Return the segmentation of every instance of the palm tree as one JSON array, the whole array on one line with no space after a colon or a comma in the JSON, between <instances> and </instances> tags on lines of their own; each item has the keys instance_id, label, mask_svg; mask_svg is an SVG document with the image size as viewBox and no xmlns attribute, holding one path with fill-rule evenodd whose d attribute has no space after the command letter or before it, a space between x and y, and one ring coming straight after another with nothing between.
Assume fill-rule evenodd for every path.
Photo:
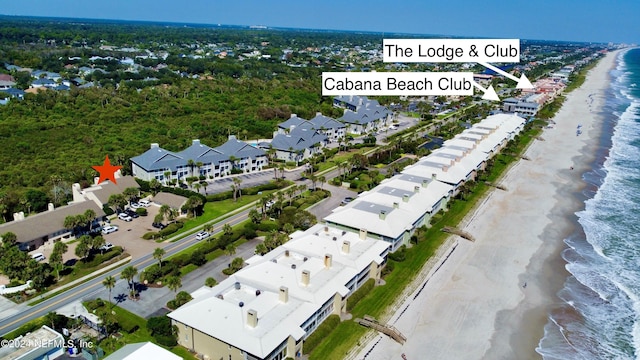
<instances>
[{"instance_id":1,"label":"palm tree","mask_svg":"<svg viewBox=\"0 0 640 360\"><path fill-rule=\"evenodd\" d=\"M162 174L164 175L164 179L165 185L168 185L170 180L171 180L171 176L172 172L170 171L166 171Z\"/></svg>"},{"instance_id":2,"label":"palm tree","mask_svg":"<svg viewBox=\"0 0 640 360\"><path fill-rule=\"evenodd\" d=\"M159 212L163 217L163 219L168 219L171 211L171 209L169 205L168 205L165 204L160 207Z\"/></svg>"},{"instance_id":3,"label":"palm tree","mask_svg":"<svg viewBox=\"0 0 640 360\"><path fill-rule=\"evenodd\" d=\"M111 293L116 284L116 279L112 276L107 276L103 281L102 283L107 289L109 293L109 301L111 301Z\"/></svg>"},{"instance_id":4,"label":"palm tree","mask_svg":"<svg viewBox=\"0 0 640 360\"><path fill-rule=\"evenodd\" d=\"M323 189L323 185L326 181L326 179L324 175L320 175L318 178L318 180L320 183L321 189Z\"/></svg>"},{"instance_id":5,"label":"palm tree","mask_svg":"<svg viewBox=\"0 0 640 360\"><path fill-rule=\"evenodd\" d=\"M84 217L89 227L89 232L91 232L93 223L95 221L96 217L96 213L95 211L91 209L87 209L84 214Z\"/></svg>"},{"instance_id":6,"label":"palm tree","mask_svg":"<svg viewBox=\"0 0 640 360\"><path fill-rule=\"evenodd\" d=\"M167 278L166 282L166 286L171 290L177 293L177 290L182 287L182 285L180 277L176 276L171 276Z\"/></svg>"},{"instance_id":7,"label":"palm tree","mask_svg":"<svg viewBox=\"0 0 640 360\"><path fill-rule=\"evenodd\" d=\"M130 290L134 290L134 283L133 279L137 274L138 273L137 269L133 266L129 266L122 270L121 276L126 280L127 280Z\"/></svg>"},{"instance_id":8,"label":"palm tree","mask_svg":"<svg viewBox=\"0 0 640 360\"><path fill-rule=\"evenodd\" d=\"M229 256L234 255L236 252L236 247L232 242L225 247L225 253Z\"/></svg>"},{"instance_id":9,"label":"palm tree","mask_svg":"<svg viewBox=\"0 0 640 360\"><path fill-rule=\"evenodd\" d=\"M159 247L155 249L152 256L153 256L153 258L157 260L160 268L161 268L162 264L162 259L166 252L163 248L159 248Z\"/></svg>"},{"instance_id":10,"label":"palm tree","mask_svg":"<svg viewBox=\"0 0 640 360\"><path fill-rule=\"evenodd\" d=\"M198 182L197 182L193 184L193 189L196 190L197 193L199 193L199 191L202 187L202 185Z\"/></svg>"},{"instance_id":11,"label":"palm tree","mask_svg":"<svg viewBox=\"0 0 640 360\"><path fill-rule=\"evenodd\" d=\"M139 190L137 188L133 187L128 187L122 193L130 205L133 200L137 198L139 194Z\"/></svg>"},{"instance_id":12,"label":"palm tree","mask_svg":"<svg viewBox=\"0 0 640 360\"><path fill-rule=\"evenodd\" d=\"M281 173L281 177L284 181L285 171L285 166L282 164L281 163L278 167L278 169Z\"/></svg>"},{"instance_id":13,"label":"palm tree","mask_svg":"<svg viewBox=\"0 0 640 360\"><path fill-rule=\"evenodd\" d=\"M191 175L189 176L194 176L193 171L194 168L196 164L193 159L188 159L187 164L188 168L189 167Z\"/></svg>"},{"instance_id":14,"label":"palm tree","mask_svg":"<svg viewBox=\"0 0 640 360\"><path fill-rule=\"evenodd\" d=\"M236 201L236 196L235 192L239 193L238 194L238 199L241 198L241 191L240 186L243 180L238 177L234 177L236 178L233 178L234 190L234 201Z\"/></svg>"}]
</instances>

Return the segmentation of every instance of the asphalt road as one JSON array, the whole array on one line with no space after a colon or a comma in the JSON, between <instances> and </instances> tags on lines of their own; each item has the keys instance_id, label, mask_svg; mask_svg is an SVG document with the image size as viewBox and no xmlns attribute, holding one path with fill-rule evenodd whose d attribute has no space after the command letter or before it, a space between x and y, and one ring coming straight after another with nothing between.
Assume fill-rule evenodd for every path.
<instances>
[{"instance_id":1,"label":"asphalt road","mask_svg":"<svg viewBox=\"0 0 640 360\"><path fill-rule=\"evenodd\" d=\"M102 282L107 276L113 276L118 282L120 279L120 275L123 269L128 266L133 266L137 268L139 273L152 264L156 263L151 254L149 254L123 265L97 277L81 285L77 286L27 309L26 311L19 312L0 321L0 334L5 334L14 330L29 321L45 315L50 312L67 304L75 301L93 297L94 293L98 292L104 289ZM191 246L198 242L193 234L177 242L167 244L164 248L166 252L165 257L175 254ZM223 223L228 223L233 226L246 220L250 208L239 213L216 224L216 229L221 229Z\"/></svg>"}]
</instances>

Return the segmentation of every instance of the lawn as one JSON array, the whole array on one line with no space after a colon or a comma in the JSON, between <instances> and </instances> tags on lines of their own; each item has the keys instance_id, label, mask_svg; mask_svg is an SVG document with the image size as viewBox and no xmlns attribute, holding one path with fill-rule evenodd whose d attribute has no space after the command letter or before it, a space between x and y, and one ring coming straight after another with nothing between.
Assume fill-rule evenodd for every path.
<instances>
[{"instance_id":1,"label":"lawn","mask_svg":"<svg viewBox=\"0 0 640 360\"><path fill-rule=\"evenodd\" d=\"M268 190L259 195L244 195L236 201L232 199L205 203L204 208L204 214L199 217L189 219L179 231L171 235L173 237L190 231L212 220L222 220L230 215L231 212L261 199L263 196L277 192L278 190Z\"/></svg>"}]
</instances>

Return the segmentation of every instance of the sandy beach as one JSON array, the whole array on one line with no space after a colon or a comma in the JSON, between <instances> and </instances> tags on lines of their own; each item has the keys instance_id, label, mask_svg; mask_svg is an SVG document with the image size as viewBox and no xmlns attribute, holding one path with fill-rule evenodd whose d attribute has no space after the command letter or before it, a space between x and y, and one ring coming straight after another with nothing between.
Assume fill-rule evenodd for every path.
<instances>
[{"instance_id":1,"label":"sandy beach","mask_svg":"<svg viewBox=\"0 0 640 360\"><path fill-rule=\"evenodd\" d=\"M560 301L555 295L567 277L560 251L564 248L563 239L577 228L575 212L583 208L581 192L585 185L580 176L590 167L603 120L598 116L609 80L608 72L615 64L616 52L607 54L588 74L584 85L569 94L562 108L556 115L554 128L545 129L540 139L533 142L525 154L531 160L520 160L500 181L508 190L493 190L476 210L466 218L462 227L477 239L472 242L459 238L449 242L453 246L441 252L443 264L435 266L413 286L415 290L387 321L408 338L403 346L382 335L374 334L353 359L400 359L403 352L407 360L424 359L541 359L535 350L542 335L549 309ZM576 135L577 126L581 124L582 134Z\"/></svg>"}]
</instances>

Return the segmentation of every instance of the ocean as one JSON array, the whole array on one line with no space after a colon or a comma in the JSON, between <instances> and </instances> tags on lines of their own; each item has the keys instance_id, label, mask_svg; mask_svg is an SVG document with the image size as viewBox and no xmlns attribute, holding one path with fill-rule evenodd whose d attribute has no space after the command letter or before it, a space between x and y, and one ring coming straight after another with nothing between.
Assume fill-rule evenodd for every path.
<instances>
[{"instance_id":1,"label":"ocean","mask_svg":"<svg viewBox=\"0 0 640 360\"><path fill-rule=\"evenodd\" d=\"M602 136L593 169L582 176L587 185L582 195L586 199L584 210L577 213L579 225L577 231L565 240L567 247L562 254L570 275L557 295L563 304L551 311L541 340L536 350L545 360L564 359L640 359L640 49L632 49L619 55L616 68L610 72L611 82L601 114L605 118Z\"/></svg>"}]
</instances>

